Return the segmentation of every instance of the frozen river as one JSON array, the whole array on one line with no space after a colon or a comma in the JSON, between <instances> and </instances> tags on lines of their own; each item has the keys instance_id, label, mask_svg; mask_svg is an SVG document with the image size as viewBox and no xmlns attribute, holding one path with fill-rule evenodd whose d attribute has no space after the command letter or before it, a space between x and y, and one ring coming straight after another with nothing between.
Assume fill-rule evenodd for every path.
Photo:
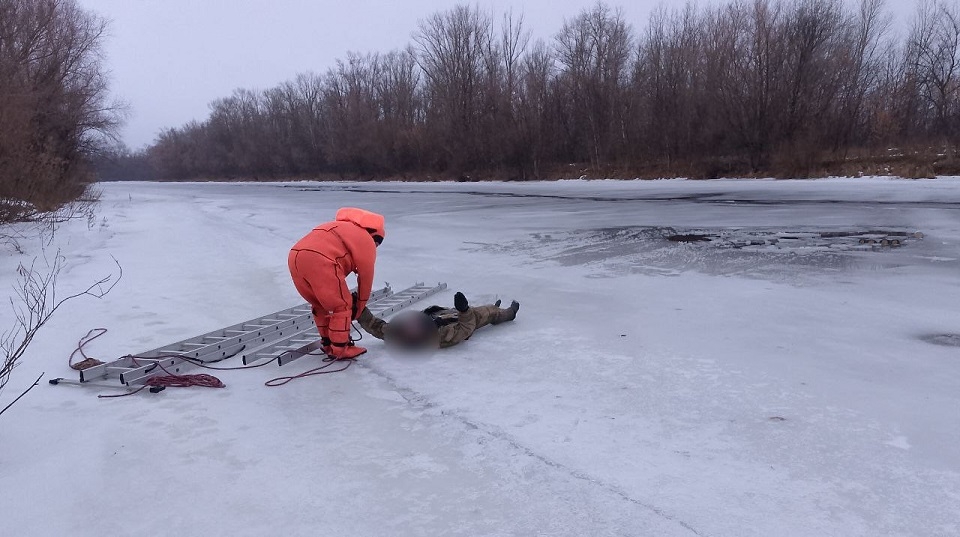
<instances>
[{"instance_id":1,"label":"frozen river","mask_svg":"<svg viewBox=\"0 0 960 537\"><path fill-rule=\"evenodd\" d=\"M370 352L345 373L299 380L280 388L263 387L265 379L311 367L304 363L219 374L226 390L180 389L103 401L89 388L40 386L0 418L0 503L9 535L466 535L954 536L960 528L960 178L914 181L871 178L812 181L571 181L555 183L467 183L105 184L96 219L67 223L52 242L70 261L59 283L64 290L84 287L112 270L114 256L123 267L123 280L104 300L73 300L45 327L0 400L4 405L39 374L68 377L67 357L90 327L111 330L88 350L102 360L143 351L299 303L286 270L286 251L301 235L346 204L384 213L388 234L379 252L375 287L443 281L451 288L430 301L447 304L460 289L475 303L517 299L522 305L517 322L483 329L463 345L421 356L396 355L377 341L363 340ZM0 284L14 284L16 264L41 253L29 239L0 257Z\"/></svg>"}]
</instances>

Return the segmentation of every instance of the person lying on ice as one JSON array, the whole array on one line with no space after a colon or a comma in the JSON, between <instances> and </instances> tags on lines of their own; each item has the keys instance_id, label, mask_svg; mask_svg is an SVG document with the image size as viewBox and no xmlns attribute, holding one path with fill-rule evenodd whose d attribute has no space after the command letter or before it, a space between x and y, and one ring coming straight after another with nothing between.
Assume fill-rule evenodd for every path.
<instances>
[{"instance_id":1,"label":"person lying on ice","mask_svg":"<svg viewBox=\"0 0 960 537\"><path fill-rule=\"evenodd\" d=\"M371 293L377 249L385 237L384 216L361 209L346 207L338 210L334 221L319 225L295 244L288 254L288 265L296 290L312 307L312 312L325 353L337 359L353 359L367 351L363 347L355 346L350 337L352 322L358 316L355 312L364 310ZM357 297L352 296L345 279L349 273L357 273Z\"/></svg>"},{"instance_id":2,"label":"person lying on ice","mask_svg":"<svg viewBox=\"0 0 960 537\"><path fill-rule=\"evenodd\" d=\"M470 307L466 298L462 293L458 292L454 298L455 309L432 306L422 311L409 311L401 312L389 322L376 317L366 308L362 309L358 320L362 328L374 337L384 340L388 345L394 345L407 349L445 348L455 345L469 338L478 329L489 324L494 325L514 320L520 305L514 300L508 308L499 308L500 300L492 305Z\"/></svg>"}]
</instances>

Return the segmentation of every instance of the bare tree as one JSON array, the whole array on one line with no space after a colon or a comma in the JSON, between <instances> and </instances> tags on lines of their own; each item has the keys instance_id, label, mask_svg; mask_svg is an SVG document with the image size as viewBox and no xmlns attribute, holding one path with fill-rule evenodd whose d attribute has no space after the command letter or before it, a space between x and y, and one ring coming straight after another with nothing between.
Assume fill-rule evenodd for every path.
<instances>
[{"instance_id":1,"label":"bare tree","mask_svg":"<svg viewBox=\"0 0 960 537\"><path fill-rule=\"evenodd\" d=\"M595 167L602 167L613 153L614 145L623 141L625 132L621 123L626 83L629 72L627 68L632 48L632 31L624 19L622 10L611 8L603 2L598 2L593 8L582 12L578 17L566 22L556 38L558 59L564 68L560 76L569 97L571 124L570 136L575 136L584 132L588 138L587 144L573 144L588 148L588 158Z\"/></svg>"},{"instance_id":2,"label":"bare tree","mask_svg":"<svg viewBox=\"0 0 960 537\"><path fill-rule=\"evenodd\" d=\"M707 84L705 64L706 48L704 42L709 35L702 13L692 3L681 10L671 13L661 7L652 14L648 27L639 44L631 82L631 107L633 111L632 142L636 148L630 156L639 159L652 157L664 163L667 170L677 170L676 163L692 157L694 153L704 149L702 140L711 134L707 112L710 108L707 101L716 98L706 94L712 88ZM647 154L641 153L640 148L646 148Z\"/></svg>"},{"instance_id":3,"label":"bare tree","mask_svg":"<svg viewBox=\"0 0 960 537\"><path fill-rule=\"evenodd\" d=\"M380 119L378 131L378 142L383 148L384 160L378 166L381 171L392 174L409 172L420 167L420 128L422 124L421 87L421 79L413 49L409 47L403 50L393 51L380 57L380 78L374 81L376 88L376 99L380 113Z\"/></svg>"},{"instance_id":4,"label":"bare tree","mask_svg":"<svg viewBox=\"0 0 960 537\"><path fill-rule=\"evenodd\" d=\"M425 96L428 105L425 123L429 143L442 150L434 162L434 166L460 172L481 167L483 163L481 132L481 123L484 115L482 88L487 66L485 62L491 45L492 33L491 17L478 9L465 5L458 5L448 11L435 14L421 21L414 40L419 48L417 59L425 77Z\"/></svg>"},{"instance_id":5,"label":"bare tree","mask_svg":"<svg viewBox=\"0 0 960 537\"><path fill-rule=\"evenodd\" d=\"M383 79L381 60L379 54L360 55L351 53L346 61L338 61L337 68L328 74L325 92L325 100L328 111L327 124L330 140L327 146L327 158L334 171L343 174L351 172L363 175L372 173L387 160L386 153L390 150L379 142L382 120L378 82Z\"/></svg>"},{"instance_id":6,"label":"bare tree","mask_svg":"<svg viewBox=\"0 0 960 537\"><path fill-rule=\"evenodd\" d=\"M937 0L921 0L909 39L912 69L917 79L918 90L932 118L930 134L936 137L948 137L960 134L960 128L956 124L960 93L960 6Z\"/></svg>"},{"instance_id":7,"label":"bare tree","mask_svg":"<svg viewBox=\"0 0 960 537\"><path fill-rule=\"evenodd\" d=\"M871 124L864 111L868 95L877 91L881 84L884 57L891 57L894 53L890 47L886 47L883 40L890 28L891 17L884 12L885 0L861 0L856 13L848 25L842 54L838 59L838 72L841 76L841 89L837 100L835 122L831 129L834 139L832 149L846 154L846 150L855 143L862 145L869 142L866 136L854 141L854 132L864 132L869 136L870 131L877 126Z\"/></svg>"},{"instance_id":8,"label":"bare tree","mask_svg":"<svg viewBox=\"0 0 960 537\"><path fill-rule=\"evenodd\" d=\"M33 207L43 214L81 195L90 176L87 160L100 146L101 140L115 136L116 128L122 118L122 107L108 100L107 81L101 62L100 48L106 29L106 21L80 8L75 0L0 0L0 123L0 198L6 206L0 212L7 220L20 218L15 207ZM8 200L17 200L12 209Z\"/></svg>"},{"instance_id":9,"label":"bare tree","mask_svg":"<svg viewBox=\"0 0 960 537\"><path fill-rule=\"evenodd\" d=\"M555 132L551 127L554 116L552 104L553 100L554 60L550 49L543 41L538 41L524 58L522 68L522 81L518 90L518 120L517 149L521 178L543 179L545 172L544 167L549 158Z\"/></svg>"},{"instance_id":10,"label":"bare tree","mask_svg":"<svg viewBox=\"0 0 960 537\"><path fill-rule=\"evenodd\" d=\"M481 90L481 103L482 109L480 134L483 149L482 154L489 168L506 167L522 175L523 158L524 150L519 129L519 116L521 62L529 42L530 32L525 29L523 18L510 11L503 16L499 27L491 29L492 33L485 54L485 67Z\"/></svg>"}]
</instances>

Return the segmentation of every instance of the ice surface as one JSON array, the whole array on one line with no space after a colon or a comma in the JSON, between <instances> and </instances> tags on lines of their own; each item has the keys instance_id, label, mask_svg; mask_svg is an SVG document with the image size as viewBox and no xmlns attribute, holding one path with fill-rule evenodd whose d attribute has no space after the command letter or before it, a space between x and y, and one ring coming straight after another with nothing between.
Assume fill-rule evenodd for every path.
<instances>
[{"instance_id":1,"label":"ice surface","mask_svg":"<svg viewBox=\"0 0 960 537\"><path fill-rule=\"evenodd\" d=\"M89 350L102 359L143 351L299 303L284 264L289 245L344 204L361 206L387 215L387 237L379 252L375 286L446 281L451 290L430 300L446 304L459 289L476 303L517 298L522 304L517 322L484 329L463 345L421 356L394 355L378 341L363 340L371 351L346 373L300 380L277 389L262 386L266 379L311 367L304 358L287 367L221 373L226 390L180 389L113 400L97 400L95 389L41 385L0 418L0 497L5 535L631 535L791 536L960 535L960 178L917 181L865 178L815 181L566 181L554 183L106 184L96 222L71 222L58 230L54 243L71 261L59 284L64 291L84 287L113 269L112 254L124 266L123 280L106 299L70 301L43 330L0 400L7 402L38 375L74 377L66 358L90 327L110 328ZM23 241L24 255L5 250L0 260L0 285L12 285L16 263L40 254L39 245Z\"/></svg>"}]
</instances>

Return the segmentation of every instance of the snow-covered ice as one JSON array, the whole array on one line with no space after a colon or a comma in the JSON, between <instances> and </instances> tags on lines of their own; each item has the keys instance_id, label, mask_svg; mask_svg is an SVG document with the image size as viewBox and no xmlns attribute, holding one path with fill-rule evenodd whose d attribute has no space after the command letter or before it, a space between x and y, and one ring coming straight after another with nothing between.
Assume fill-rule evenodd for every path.
<instances>
[{"instance_id":1,"label":"snow-covered ice","mask_svg":"<svg viewBox=\"0 0 960 537\"><path fill-rule=\"evenodd\" d=\"M42 331L0 399L4 405L44 371L46 380L0 418L0 502L4 535L343 535L960 536L960 177L921 181L866 178L811 181L571 181L544 183L460 183L104 184L96 221L73 221L58 229L54 242L69 259L59 287L65 291L84 287L115 269L111 255L123 265L123 280L106 298L70 301ZM286 270L286 251L295 240L346 204L385 213L388 236L379 251L375 286L445 281L451 288L429 302L450 303L457 289L477 303L516 299L523 303L516 322L483 329L463 345L421 356L396 355L368 336L369 353L345 373L298 380L280 388L263 387L264 380L311 367L307 357L288 366L219 373L226 390L193 388L99 400L96 389L46 385L48 378L74 377L66 358L90 327L110 329L87 350L102 360L147 350L300 303ZM0 286L14 284L16 264L40 253L39 244L21 240L25 254L1 253ZM12 324L9 310L0 310L0 329Z\"/></svg>"}]
</instances>

